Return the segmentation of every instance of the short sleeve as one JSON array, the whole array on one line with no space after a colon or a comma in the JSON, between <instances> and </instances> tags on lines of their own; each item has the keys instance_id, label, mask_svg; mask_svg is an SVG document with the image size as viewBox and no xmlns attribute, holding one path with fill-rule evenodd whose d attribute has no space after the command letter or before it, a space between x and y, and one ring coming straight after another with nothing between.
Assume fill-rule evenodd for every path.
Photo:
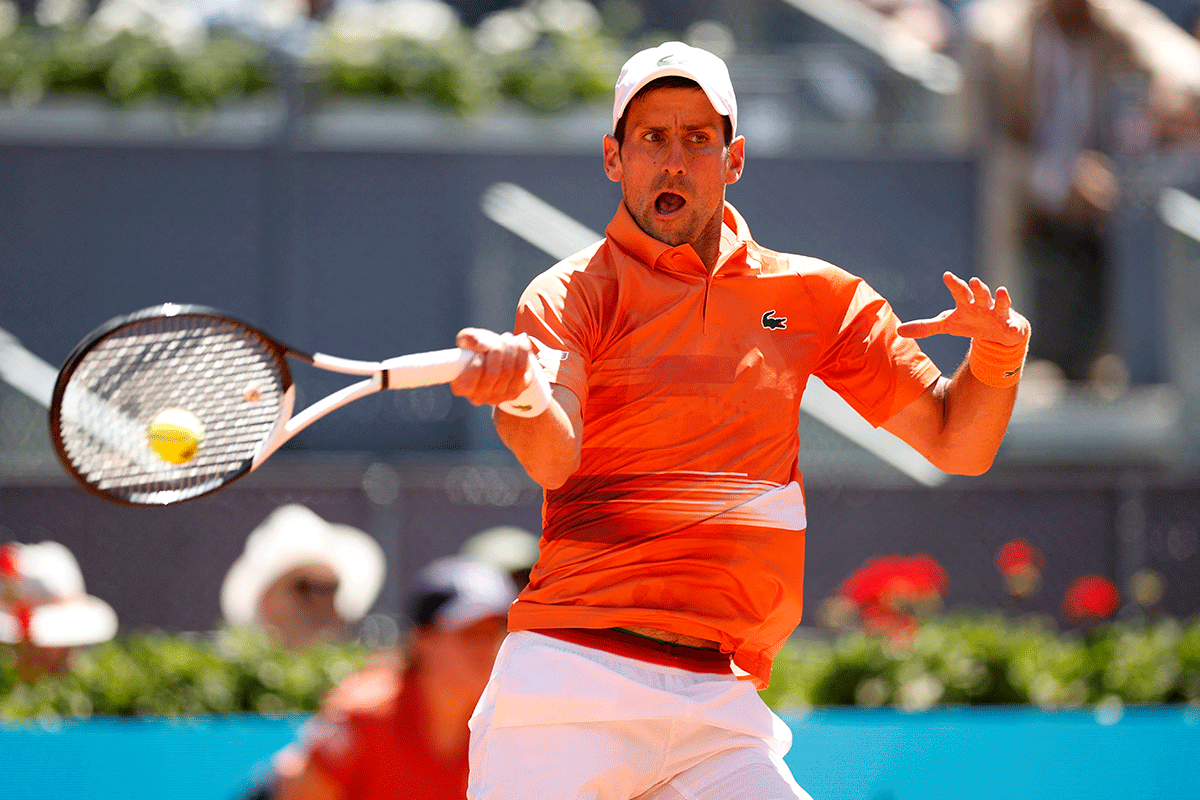
<instances>
[{"instance_id":1,"label":"short sleeve","mask_svg":"<svg viewBox=\"0 0 1200 800\"><path fill-rule=\"evenodd\" d=\"M873 426L878 427L926 391L941 375L940 370L920 348L915 340L899 336L896 331L899 320L886 300L860 279L852 278L833 290L829 323L830 344L815 374L844 399Z\"/></svg>"},{"instance_id":2,"label":"short sleeve","mask_svg":"<svg viewBox=\"0 0 1200 800\"><path fill-rule=\"evenodd\" d=\"M581 407L586 405L591 357L590 313L586 302L570 293L568 283L560 271L552 270L535 279L524 292L518 305L514 327L514 333L525 333L531 338L540 364L550 382L566 387L578 397Z\"/></svg>"}]
</instances>

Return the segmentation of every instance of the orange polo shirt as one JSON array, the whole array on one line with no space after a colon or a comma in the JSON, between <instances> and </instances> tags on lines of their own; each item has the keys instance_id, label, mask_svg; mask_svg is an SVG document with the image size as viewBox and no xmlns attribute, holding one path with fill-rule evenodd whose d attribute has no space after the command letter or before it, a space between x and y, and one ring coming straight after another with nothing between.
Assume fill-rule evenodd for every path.
<instances>
[{"instance_id":1,"label":"orange polo shirt","mask_svg":"<svg viewBox=\"0 0 1200 800\"><path fill-rule=\"evenodd\" d=\"M448 759L440 757L429 742L426 712L411 672L402 675L392 666L364 670L350 677L332 691L310 724L308 759L342 790L347 800L382 800L393 798L412 800L463 800L466 796L468 773L468 750L464 725L464 743L460 752Z\"/></svg>"},{"instance_id":2,"label":"orange polo shirt","mask_svg":"<svg viewBox=\"0 0 1200 800\"><path fill-rule=\"evenodd\" d=\"M767 686L773 658L801 620L806 511L799 467L798 409L809 375L817 375L876 427L931 386L941 373L915 343L894 333L898 320L885 300L860 279L819 259L773 252L754 243L742 217L726 204L718 265L711 276L690 245L672 247L644 234L622 204L599 244L556 265L530 283L519 303L514 331L529 333L549 380L570 389L580 400L584 420L580 467L561 488L545 491L541 553L528 585L509 612L510 629L648 627L717 641L760 688Z\"/></svg>"}]
</instances>

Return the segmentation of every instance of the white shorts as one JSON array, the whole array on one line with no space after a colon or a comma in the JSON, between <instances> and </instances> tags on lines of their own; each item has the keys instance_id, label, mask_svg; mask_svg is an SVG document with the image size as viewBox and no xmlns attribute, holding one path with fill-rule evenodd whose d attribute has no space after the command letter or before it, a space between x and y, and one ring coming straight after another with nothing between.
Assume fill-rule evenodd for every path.
<instances>
[{"instance_id":1,"label":"white shorts","mask_svg":"<svg viewBox=\"0 0 1200 800\"><path fill-rule=\"evenodd\" d=\"M791 745L791 730L763 702L752 685L729 674L708 674L654 664L530 632L516 632L508 635L497 657L491 677L471 720L469 800L633 800L812 800L797 784L782 759Z\"/></svg>"}]
</instances>

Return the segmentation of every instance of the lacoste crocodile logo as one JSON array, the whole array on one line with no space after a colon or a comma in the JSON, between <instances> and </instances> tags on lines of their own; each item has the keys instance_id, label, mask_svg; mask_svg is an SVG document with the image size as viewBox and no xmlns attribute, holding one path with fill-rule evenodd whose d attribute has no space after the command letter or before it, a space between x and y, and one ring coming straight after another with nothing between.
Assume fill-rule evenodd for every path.
<instances>
[{"instance_id":1,"label":"lacoste crocodile logo","mask_svg":"<svg viewBox=\"0 0 1200 800\"><path fill-rule=\"evenodd\" d=\"M774 317L775 310L771 309L764 313L761 320L764 329L772 330L777 329L786 329L787 317Z\"/></svg>"}]
</instances>

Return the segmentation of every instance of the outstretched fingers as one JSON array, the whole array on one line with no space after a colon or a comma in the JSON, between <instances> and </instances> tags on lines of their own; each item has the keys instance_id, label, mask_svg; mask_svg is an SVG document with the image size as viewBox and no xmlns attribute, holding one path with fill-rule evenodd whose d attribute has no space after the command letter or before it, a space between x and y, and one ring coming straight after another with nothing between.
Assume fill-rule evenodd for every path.
<instances>
[{"instance_id":1,"label":"outstretched fingers","mask_svg":"<svg viewBox=\"0 0 1200 800\"><path fill-rule=\"evenodd\" d=\"M1016 312L1011 312L1012 300L1007 288L999 287L994 295L987 284L977 277L964 280L948 271L943 274L943 280L955 303L954 308L944 311L935 317L902 323L896 328L899 335L911 338L921 338L941 334L971 337L981 336L987 338L1008 338L1008 332Z\"/></svg>"},{"instance_id":2,"label":"outstretched fingers","mask_svg":"<svg viewBox=\"0 0 1200 800\"><path fill-rule=\"evenodd\" d=\"M1003 312L1007 312L1012 306L1012 299L1006 287L1002 286L996 290L995 303L996 310Z\"/></svg>"},{"instance_id":3,"label":"outstretched fingers","mask_svg":"<svg viewBox=\"0 0 1200 800\"><path fill-rule=\"evenodd\" d=\"M897 333L901 336L916 339L946 333L945 326L946 321L954 310L947 310L932 318L908 321L900 323L897 327Z\"/></svg>"},{"instance_id":4,"label":"outstretched fingers","mask_svg":"<svg viewBox=\"0 0 1200 800\"><path fill-rule=\"evenodd\" d=\"M963 280L951 272L948 271L943 274L943 281L950 292L952 297L957 305L970 304L973 299L973 293L971 287L968 282Z\"/></svg>"},{"instance_id":5,"label":"outstretched fingers","mask_svg":"<svg viewBox=\"0 0 1200 800\"><path fill-rule=\"evenodd\" d=\"M972 295L973 302L981 308L989 310L993 308L994 303L994 299L988 286L980 278L974 277L969 280L969 285Z\"/></svg>"}]
</instances>

